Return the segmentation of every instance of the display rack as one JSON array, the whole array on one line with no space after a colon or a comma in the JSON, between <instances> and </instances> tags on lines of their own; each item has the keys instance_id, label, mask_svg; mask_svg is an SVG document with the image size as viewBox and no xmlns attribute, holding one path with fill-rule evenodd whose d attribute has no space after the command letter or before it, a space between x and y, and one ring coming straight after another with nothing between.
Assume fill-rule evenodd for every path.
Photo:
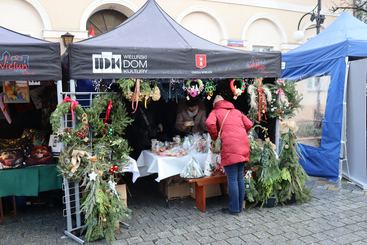
<instances>
[{"instance_id":1,"label":"display rack","mask_svg":"<svg viewBox=\"0 0 367 245\"><path fill-rule=\"evenodd\" d=\"M63 180L63 189L64 193L63 200L63 204L65 205L65 209L63 211L63 216L66 217L66 230L64 230L64 234L80 244L84 244L86 242L80 238L80 234L81 234L84 227L82 224L82 220L81 213L82 215L80 204L80 198L81 192L80 187L78 182L69 182L65 177Z\"/></svg>"}]
</instances>

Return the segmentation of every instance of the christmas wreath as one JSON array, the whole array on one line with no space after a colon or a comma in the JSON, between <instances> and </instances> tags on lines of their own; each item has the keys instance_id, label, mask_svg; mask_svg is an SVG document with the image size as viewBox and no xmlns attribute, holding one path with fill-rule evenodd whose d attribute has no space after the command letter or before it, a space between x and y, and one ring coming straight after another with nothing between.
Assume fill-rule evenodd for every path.
<instances>
[{"instance_id":1,"label":"christmas wreath","mask_svg":"<svg viewBox=\"0 0 367 245\"><path fill-rule=\"evenodd\" d=\"M212 96L213 98L214 93L216 90L216 85L212 80L211 82L210 80L205 83L205 93L207 96L207 100L210 100Z\"/></svg>"},{"instance_id":2,"label":"christmas wreath","mask_svg":"<svg viewBox=\"0 0 367 245\"><path fill-rule=\"evenodd\" d=\"M187 95L186 99L189 100L190 100L190 97L194 98L198 96L204 89L204 84L202 80L198 79L196 80L187 80L184 85L183 89L187 92Z\"/></svg>"},{"instance_id":3,"label":"christmas wreath","mask_svg":"<svg viewBox=\"0 0 367 245\"><path fill-rule=\"evenodd\" d=\"M230 82L230 88L234 96L234 97L232 98L236 100L239 96L243 94L246 88L246 85L244 80L242 79L232 79ZM234 83L237 82L241 85L238 86Z\"/></svg>"},{"instance_id":4,"label":"christmas wreath","mask_svg":"<svg viewBox=\"0 0 367 245\"><path fill-rule=\"evenodd\" d=\"M272 92L273 98L270 105L269 116L273 118L286 119L293 117L296 111L301 107L300 103L302 100L302 96L298 92L296 88L296 83L282 80L277 80L274 85L270 87Z\"/></svg>"},{"instance_id":5,"label":"christmas wreath","mask_svg":"<svg viewBox=\"0 0 367 245\"><path fill-rule=\"evenodd\" d=\"M92 106L86 110L89 119L89 123L94 137L102 137L110 135L115 135L122 136L126 127L132 123L132 119L129 118L125 107L123 103L121 103L121 98L116 94L103 94L94 98L92 102Z\"/></svg>"},{"instance_id":6,"label":"christmas wreath","mask_svg":"<svg viewBox=\"0 0 367 245\"><path fill-rule=\"evenodd\" d=\"M60 103L50 117L50 121L52 128L53 132L59 136L64 142L66 144L73 144L77 142L81 144L86 144L89 140L89 125L88 116L85 112L83 108L78 104L78 102L66 96L64 100L61 104ZM61 122L69 112L71 112L71 116L74 127L67 127L62 131L60 130Z\"/></svg>"}]
</instances>

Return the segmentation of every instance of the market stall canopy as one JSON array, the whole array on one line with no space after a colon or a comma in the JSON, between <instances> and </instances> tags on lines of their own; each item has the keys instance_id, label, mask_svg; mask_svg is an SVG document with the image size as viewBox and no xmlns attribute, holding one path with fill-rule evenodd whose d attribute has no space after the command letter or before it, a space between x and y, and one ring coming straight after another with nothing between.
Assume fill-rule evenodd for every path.
<instances>
[{"instance_id":1,"label":"market stall canopy","mask_svg":"<svg viewBox=\"0 0 367 245\"><path fill-rule=\"evenodd\" d=\"M0 26L0 80L60 80L62 76L61 72L60 51L59 43L54 43L24 35L10 30Z\"/></svg>"},{"instance_id":2,"label":"market stall canopy","mask_svg":"<svg viewBox=\"0 0 367 245\"><path fill-rule=\"evenodd\" d=\"M342 130L343 112L343 103L346 74L346 61L351 57L367 57L367 25L354 17L347 13L343 13L327 28L322 32L299 47L283 55L284 69L282 75L283 78L293 80L300 80L308 78L308 77L330 75L331 79L329 88L325 113L322 123L322 135L320 148L305 145L299 145L303 156L301 162L307 173L314 176L322 176L337 179L339 174L339 160Z\"/></svg>"},{"instance_id":3,"label":"market stall canopy","mask_svg":"<svg viewBox=\"0 0 367 245\"><path fill-rule=\"evenodd\" d=\"M281 56L279 52L246 52L218 45L199 37L187 30L177 23L166 13L162 10L154 0L148 0L146 4L137 12L123 23L111 31L96 37L75 43L70 45L64 58L63 67L69 69L68 74L71 79L88 79L109 78L109 79L126 77L131 78L214 78L237 77L278 77L280 73Z\"/></svg>"}]
</instances>

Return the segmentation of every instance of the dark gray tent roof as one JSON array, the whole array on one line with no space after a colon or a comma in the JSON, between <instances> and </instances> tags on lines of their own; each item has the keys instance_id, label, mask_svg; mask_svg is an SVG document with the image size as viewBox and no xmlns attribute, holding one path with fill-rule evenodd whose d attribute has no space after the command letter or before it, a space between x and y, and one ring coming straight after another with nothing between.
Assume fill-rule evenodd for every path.
<instances>
[{"instance_id":1,"label":"dark gray tent roof","mask_svg":"<svg viewBox=\"0 0 367 245\"><path fill-rule=\"evenodd\" d=\"M0 26L0 80L57 80L61 79L60 52L60 48L58 43L54 43L24 35L5 28Z\"/></svg>"},{"instance_id":2,"label":"dark gray tent roof","mask_svg":"<svg viewBox=\"0 0 367 245\"><path fill-rule=\"evenodd\" d=\"M126 21L111 31L96 37L72 44L68 50L70 65L70 78L113 78L128 77L155 78L230 77L245 76L252 77L256 76L277 77L280 72L280 52L264 53L246 52L218 45L199 37L187 30L177 23L166 13L160 7L154 0L148 0L143 7ZM198 57L205 63L196 64ZM116 69L110 69L112 62Z\"/></svg>"}]
</instances>

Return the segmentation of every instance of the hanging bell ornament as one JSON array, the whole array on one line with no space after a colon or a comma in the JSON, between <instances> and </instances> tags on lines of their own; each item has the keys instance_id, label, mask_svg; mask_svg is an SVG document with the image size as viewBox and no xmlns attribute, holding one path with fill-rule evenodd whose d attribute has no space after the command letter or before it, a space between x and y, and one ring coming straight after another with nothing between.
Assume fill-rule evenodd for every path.
<instances>
[{"instance_id":1,"label":"hanging bell ornament","mask_svg":"<svg viewBox=\"0 0 367 245\"><path fill-rule=\"evenodd\" d=\"M160 90L157 85L155 85L152 91L152 96L151 96L153 101L158 101L160 99L161 95Z\"/></svg>"}]
</instances>

